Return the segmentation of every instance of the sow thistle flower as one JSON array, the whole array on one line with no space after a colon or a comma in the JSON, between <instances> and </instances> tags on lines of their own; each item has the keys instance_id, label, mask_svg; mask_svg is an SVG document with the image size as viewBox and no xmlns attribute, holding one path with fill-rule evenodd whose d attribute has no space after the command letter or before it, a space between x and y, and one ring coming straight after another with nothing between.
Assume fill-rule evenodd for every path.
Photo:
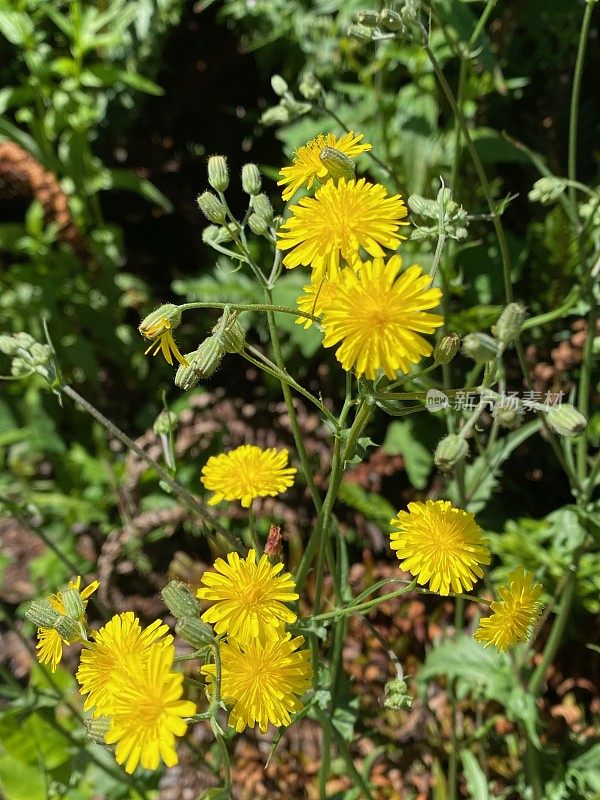
<instances>
[{"instance_id":1,"label":"sow thistle flower","mask_svg":"<svg viewBox=\"0 0 600 800\"><path fill-rule=\"evenodd\" d=\"M303 637L292 638L288 633L285 638L278 638L263 645L258 640L242 645L234 641L220 643L222 667L221 684L221 695L225 703L232 706L228 723L238 732L258 724L261 732L266 732L270 723L276 726L290 725L291 715L302 707L299 698L310 687L312 676L309 650L299 650L304 641ZM201 667L201 673L206 676L211 692L214 684L216 669L214 663Z\"/></svg>"},{"instance_id":2,"label":"sow thistle flower","mask_svg":"<svg viewBox=\"0 0 600 800\"><path fill-rule=\"evenodd\" d=\"M38 642L36 646L38 658L41 664L50 664L51 671L55 672L62 658L63 644L69 645L70 642L62 638L55 628L39 627L38 632ZM94 581L81 591L81 576L77 577L69 582L68 589L77 589L85 607L87 599L99 588L99 581ZM49 596L48 601L54 610L64 616L66 612L60 593Z\"/></svg>"},{"instance_id":3,"label":"sow thistle flower","mask_svg":"<svg viewBox=\"0 0 600 800\"><path fill-rule=\"evenodd\" d=\"M116 694L115 681L118 675L124 672L127 666L135 660L143 666L149 657L151 647L159 643L163 648L169 646L173 640L171 636L167 636L168 626L157 620L144 630L132 611L116 614L99 631L92 634L93 642L88 643L83 649L76 677L80 685L80 693L87 697L83 706L85 712L93 707L93 717L112 716Z\"/></svg>"},{"instance_id":4,"label":"sow thistle flower","mask_svg":"<svg viewBox=\"0 0 600 800\"><path fill-rule=\"evenodd\" d=\"M510 647L527 640L531 628L536 621L541 611L542 606L539 600L543 588L541 583L533 581L532 575L520 567L508 575L508 586L503 586L498 589L502 600L491 603L492 616L481 619L478 630L474 633L474 638L482 643L487 647L493 644L500 650L505 651Z\"/></svg>"},{"instance_id":5,"label":"sow thistle flower","mask_svg":"<svg viewBox=\"0 0 600 800\"><path fill-rule=\"evenodd\" d=\"M354 158L364 152L372 149L372 145L361 141L365 135L349 132L338 138L332 133L319 135L304 146L297 149L291 166L283 167L280 171L281 180L277 184L285 187L282 193L283 200L287 201L302 187L311 188L316 180L329 177L326 165L320 159L321 152L325 147L333 148L349 158Z\"/></svg>"},{"instance_id":6,"label":"sow thistle flower","mask_svg":"<svg viewBox=\"0 0 600 800\"><path fill-rule=\"evenodd\" d=\"M429 501L408 503L408 512L401 510L391 523L396 530L391 535L391 547L401 561L400 567L415 577L420 585L428 584L431 591L447 596L451 589L456 593L471 589L476 581L484 575L480 564L489 564L491 559L489 543L476 523L473 514L452 506L449 501Z\"/></svg>"},{"instance_id":7,"label":"sow thistle flower","mask_svg":"<svg viewBox=\"0 0 600 800\"><path fill-rule=\"evenodd\" d=\"M365 262L358 271L348 268L341 272L335 288L335 301L325 306L322 324L325 334L323 345L328 348L342 342L336 351L336 357L346 371L354 370L359 377L364 375L369 380L374 379L380 368L390 380L394 378L398 369L408 373L411 366L432 353L432 346L419 333L432 334L443 322L443 317L425 311L438 305L441 295L439 288L431 288L430 276L422 273L421 267L413 265L401 273L402 262L400 256L391 256L387 263L381 258Z\"/></svg>"},{"instance_id":8,"label":"sow thistle flower","mask_svg":"<svg viewBox=\"0 0 600 800\"><path fill-rule=\"evenodd\" d=\"M193 715L196 710L195 703L183 699L183 674L171 671L175 653L174 646L161 643L149 647L145 660L130 655L124 662L124 669L113 674L114 685L110 713L112 720L106 736L106 744L116 744L115 756L117 763L125 765L125 771L131 775L139 763L146 769L156 770L161 759L169 768L178 763L174 737L183 735L188 727L183 718Z\"/></svg>"},{"instance_id":9,"label":"sow thistle flower","mask_svg":"<svg viewBox=\"0 0 600 800\"><path fill-rule=\"evenodd\" d=\"M405 237L399 234L399 226L409 224L401 221L408 213L400 195L389 196L383 185L367 183L364 178L357 181L341 178L339 182L329 181L318 190L314 197L301 198L298 204L291 207L292 216L282 225L278 234L277 249L290 250L283 260L284 265L290 269L304 264L335 278L339 270L341 258L349 264L360 266L359 251L361 247L372 257L384 257L383 246L394 251Z\"/></svg>"},{"instance_id":10,"label":"sow thistle flower","mask_svg":"<svg viewBox=\"0 0 600 800\"><path fill-rule=\"evenodd\" d=\"M209 506L224 501L240 500L243 507L249 508L255 497L274 496L280 494L292 485L297 469L287 466L289 452L285 449L278 451L273 447L265 450L253 445L243 445L225 454L211 456L202 470L201 481L205 487L216 493L208 500Z\"/></svg>"},{"instance_id":11,"label":"sow thistle flower","mask_svg":"<svg viewBox=\"0 0 600 800\"><path fill-rule=\"evenodd\" d=\"M298 616L283 604L298 599L293 579L289 573L279 574L284 567L280 562L272 567L267 556L263 555L257 565L255 550L250 550L246 559L242 559L237 553L228 553L227 562L219 558L214 564L215 572L205 572L201 581L206 588L197 589L197 598L213 602L211 607L201 615L203 620L214 625L217 634L227 634L230 640L234 639L242 644L249 644L256 640L263 643L280 639L285 624L295 622Z\"/></svg>"}]
</instances>

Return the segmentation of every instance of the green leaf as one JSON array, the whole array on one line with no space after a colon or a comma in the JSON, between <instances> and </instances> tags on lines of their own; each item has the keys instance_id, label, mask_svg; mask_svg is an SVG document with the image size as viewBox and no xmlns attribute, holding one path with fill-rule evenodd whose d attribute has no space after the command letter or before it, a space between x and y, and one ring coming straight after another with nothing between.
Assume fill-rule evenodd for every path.
<instances>
[{"instance_id":1,"label":"green leaf","mask_svg":"<svg viewBox=\"0 0 600 800\"><path fill-rule=\"evenodd\" d=\"M120 169L111 169L103 173L105 180L102 188L109 189L120 189L134 192L140 195L150 202L160 206L168 213L172 212L173 206L166 196L161 192L147 179L141 178L130 172Z\"/></svg>"},{"instance_id":2,"label":"green leaf","mask_svg":"<svg viewBox=\"0 0 600 800\"><path fill-rule=\"evenodd\" d=\"M137 73L118 68L107 64L93 64L88 66L82 75L82 84L88 86L107 86L111 87L120 82L138 91L141 91L156 96L161 96L165 93L161 87L152 81Z\"/></svg>"},{"instance_id":3,"label":"green leaf","mask_svg":"<svg viewBox=\"0 0 600 800\"><path fill-rule=\"evenodd\" d=\"M0 32L11 44L23 46L34 33L34 26L31 19L27 14L14 11L4 10L0 10Z\"/></svg>"},{"instance_id":4,"label":"green leaf","mask_svg":"<svg viewBox=\"0 0 600 800\"><path fill-rule=\"evenodd\" d=\"M341 485L338 497L341 502L350 507L356 510L368 520L372 520L381 526L389 529L389 522L395 516L396 511L392 505L382 496L372 492L368 492L361 486L356 483L348 481L344 481Z\"/></svg>"},{"instance_id":5,"label":"green leaf","mask_svg":"<svg viewBox=\"0 0 600 800\"><path fill-rule=\"evenodd\" d=\"M409 420L395 420L389 426L382 447L382 451L391 455L399 454L403 456L408 477L412 485L419 490L425 488L433 463L432 453L417 439L413 431L413 422Z\"/></svg>"},{"instance_id":6,"label":"green leaf","mask_svg":"<svg viewBox=\"0 0 600 800\"><path fill-rule=\"evenodd\" d=\"M464 772L471 800L490 800L487 781L482 769L474 754L468 750L464 750L460 753L463 764Z\"/></svg>"}]
</instances>

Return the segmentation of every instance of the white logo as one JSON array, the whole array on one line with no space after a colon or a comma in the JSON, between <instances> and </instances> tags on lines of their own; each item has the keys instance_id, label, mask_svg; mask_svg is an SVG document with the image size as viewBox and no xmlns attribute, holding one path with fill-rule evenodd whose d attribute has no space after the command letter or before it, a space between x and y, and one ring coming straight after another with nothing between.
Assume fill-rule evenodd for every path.
<instances>
[{"instance_id":1,"label":"white logo","mask_svg":"<svg viewBox=\"0 0 600 800\"><path fill-rule=\"evenodd\" d=\"M449 400L447 395L442 391L435 389L431 389L427 391L426 398L426 409L432 413L436 413L449 406Z\"/></svg>"}]
</instances>

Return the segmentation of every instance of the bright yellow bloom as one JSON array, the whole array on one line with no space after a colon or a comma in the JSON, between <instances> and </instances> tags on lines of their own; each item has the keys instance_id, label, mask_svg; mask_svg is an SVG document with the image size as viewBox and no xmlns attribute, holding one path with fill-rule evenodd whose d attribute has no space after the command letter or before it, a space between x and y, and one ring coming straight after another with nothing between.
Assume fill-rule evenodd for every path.
<instances>
[{"instance_id":1,"label":"bright yellow bloom","mask_svg":"<svg viewBox=\"0 0 600 800\"><path fill-rule=\"evenodd\" d=\"M38 629L38 644L35 646L38 651L38 658L41 664L50 664L52 672L55 672L62 657L62 650L63 644L69 645L70 642L63 640L59 633L52 628L42 627ZM99 586L99 581L94 581L84 589L80 591L81 581L81 577L79 576L69 582L68 588L78 590L85 606L85 601L96 591ZM55 593L48 600L51 606L61 615L65 615L65 610L60 593Z\"/></svg>"},{"instance_id":2,"label":"bright yellow bloom","mask_svg":"<svg viewBox=\"0 0 600 800\"><path fill-rule=\"evenodd\" d=\"M175 748L175 737L183 735L188 727L183 718L196 714L196 708L193 702L182 699L183 689L183 674L171 671L175 652L172 644L166 647L159 644L150 647L145 660L131 657L125 660L123 670L114 674L114 698L112 704L112 721L106 737L106 744L116 744L115 758L118 764L125 764L125 771L131 775L139 763L146 769L156 770L161 760L170 768L179 762Z\"/></svg>"},{"instance_id":3,"label":"bright yellow bloom","mask_svg":"<svg viewBox=\"0 0 600 800\"><path fill-rule=\"evenodd\" d=\"M181 365L185 366L189 365L187 360L179 350L172 334L172 326L170 321L166 318L161 318L155 324L143 330L143 335L147 338L153 340L145 352L145 354L151 353L155 357L160 351L169 365L173 365L173 356Z\"/></svg>"},{"instance_id":4,"label":"bright yellow bloom","mask_svg":"<svg viewBox=\"0 0 600 800\"><path fill-rule=\"evenodd\" d=\"M309 650L297 650L305 642L302 636L292 639L288 633L285 638L280 638L263 645L257 641L242 646L236 642L220 643L222 669L221 692L222 700L232 707L228 723L239 732L258 723L261 732L266 732L269 722L276 726L290 724L292 714L302 707L298 698L310 687L312 672ZM201 672L205 675L211 688L214 682L215 664L201 666Z\"/></svg>"},{"instance_id":5,"label":"bright yellow bloom","mask_svg":"<svg viewBox=\"0 0 600 800\"><path fill-rule=\"evenodd\" d=\"M420 585L429 584L430 590L441 595L448 595L451 588L456 594L471 589L476 581L484 575L479 564L490 564L489 540L484 537L472 514L461 509L453 507L449 501L429 501L424 502L413 502L408 504L408 512L402 511L390 522L397 530L391 534L391 546L401 561L401 568L411 573Z\"/></svg>"},{"instance_id":6,"label":"bright yellow bloom","mask_svg":"<svg viewBox=\"0 0 600 800\"><path fill-rule=\"evenodd\" d=\"M211 456L202 470L201 481L205 487L215 493L208 502L211 506L223 500L241 500L242 506L249 507L255 497L274 496L283 492L293 484L293 477L297 470L291 467L287 467L288 451L284 449L280 451L270 448L265 450L253 445L243 445L225 454Z\"/></svg>"},{"instance_id":7,"label":"bright yellow bloom","mask_svg":"<svg viewBox=\"0 0 600 800\"><path fill-rule=\"evenodd\" d=\"M487 646L493 644L500 650L505 651L511 646L526 641L531 627L539 616L542 606L539 600L543 587L539 582L534 583L531 574L519 567L508 575L508 581L509 585L500 587L499 592L502 600L491 603L492 616L481 619L479 627L473 637Z\"/></svg>"},{"instance_id":8,"label":"bright yellow bloom","mask_svg":"<svg viewBox=\"0 0 600 800\"><path fill-rule=\"evenodd\" d=\"M331 306L335 297L337 288L337 280L331 280L325 275L321 275L317 272L313 271L310 283L304 286L304 294L297 298L297 305L299 310L317 316L322 316L325 310ZM308 328L312 325L312 320L305 317L299 317L294 321L298 324Z\"/></svg>"},{"instance_id":9,"label":"bright yellow bloom","mask_svg":"<svg viewBox=\"0 0 600 800\"><path fill-rule=\"evenodd\" d=\"M132 611L114 615L99 631L92 633L93 640L83 648L76 677L81 686L80 693L87 696L84 705L84 712L94 707L93 716L112 715L115 696L115 677L124 670L124 666L128 660L134 658L142 665L147 660L151 646L159 642L164 648L172 643L172 636L167 636L168 626L157 620L145 629L141 628L140 623Z\"/></svg>"},{"instance_id":10,"label":"bright yellow bloom","mask_svg":"<svg viewBox=\"0 0 600 800\"><path fill-rule=\"evenodd\" d=\"M405 237L398 234L399 226L409 224L401 221L408 213L400 195L389 196L383 185L367 183L364 179L347 181L343 178L336 182L330 181L318 189L314 197L301 198L298 204L291 207L292 216L282 225L278 235L277 248L292 251L283 258L284 266L291 268L301 265L307 265L332 277L336 276L342 258L349 264L360 264L359 251L361 247L373 257L384 257L383 246L394 251Z\"/></svg>"},{"instance_id":11,"label":"bright yellow bloom","mask_svg":"<svg viewBox=\"0 0 600 800\"><path fill-rule=\"evenodd\" d=\"M398 369L405 373L424 356L431 355L432 347L419 333L430 334L443 323L443 317L425 311L438 305L441 295L440 289L431 287L431 278L422 272L421 267L414 265L400 273L402 262L397 254L386 262L379 258L365 262L359 270L345 269L340 273L335 290L335 301L325 307L322 323L325 334L323 345L328 348L342 342L336 351L336 357L346 371L354 370L358 376L375 379L378 369L382 369L388 378L393 379Z\"/></svg>"},{"instance_id":12,"label":"bright yellow bloom","mask_svg":"<svg viewBox=\"0 0 600 800\"><path fill-rule=\"evenodd\" d=\"M320 135L296 150L292 166L285 167L280 170L281 180L277 181L279 185L287 186L282 193L283 200L287 201L303 186L310 189L316 179L325 178L328 174L327 168L320 159L321 151L326 147L330 147L339 151L349 158L353 158L373 148L371 144L361 142L365 134L357 134L350 132L338 138L332 133Z\"/></svg>"},{"instance_id":13,"label":"bright yellow bloom","mask_svg":"<svg viewBox=\"0 0 600 800\"><path fill-rule=\"evenodd\" d=\"M262 643L280 638L285 624L295 622L298 616L283 604L298 599L293 578L289 573L279 574L284 567L280 562L272 567L267 556L263 555L257 565L255 550L250 550L246 559L241 559L237 553L228 553L227 562L220 558L214 564L215 572L205 572L201 581L207 588L198 589L197 598L213 602L209 609L202 614L202 619L214 625L217 635L226 634L242 644L250 643L257 639Z\"/></svg>"}]
</instances>

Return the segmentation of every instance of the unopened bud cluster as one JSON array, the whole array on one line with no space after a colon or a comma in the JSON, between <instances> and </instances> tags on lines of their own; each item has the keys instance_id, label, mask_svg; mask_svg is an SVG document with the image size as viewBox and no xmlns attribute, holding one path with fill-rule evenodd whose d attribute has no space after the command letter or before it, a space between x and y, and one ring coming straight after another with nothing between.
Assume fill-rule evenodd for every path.
<instances>
[{"instance_id":1,"label":"unopened bud cluster","mask_svg":"<svg viewBox=\"0 0 600 800\"><path fill-rule=\"evenodd\" d=\"M161 592L163 600L173 615L177 618L176 631L181 638L196 648L204 647L213 640L211 627L201 621L200 616L201 609L192 589L188 585L173 579Z\"/></svg>"},{"instance_id":2,"label":"unopened bud cluster","mask_svg":"<svg viewBox=\"0 0 600 800\"><path fill-rule=\"evenodd\" d=\"M55 630L65 642L69 643L87 641L87 634L85 620L85 604L78 590L74 588L69 588L60 593L60 599L65 613L59 613L47 599L36 599L31 602L25 615L37 628L50 628Z\"/></svg>"},{"instance_id":3,"label":"unopened bud cluster","mask_svg":"<svg viewBox=\"0 0 600 800\"><path fill-rule=\"evenodd\" d=\"M462 240L467 237L468 217L466 210L452 199L452 191L443 185L434 201L418 195L411 195L408 199L408 204L412 212L424 218L434 220L435 224L427 226L418 226L412 231L411 239L420 240L435 238L441 235L457 240Z\"/></svg>"},{"instance_id":4,"label":"unopened bud cluster","mask_svg":"<svg viewBox=\"0 0 600 800\"><path fill-rule=\"evenodd\" d=\"M32 336L24 332L20 332L13 335L0 335L0 352L8 356L12 356L10 371L13 377L26 377L34 373L42 375L48 382L52 382L54 375L52 364L52 349L47 345L36 342Z\"/></svg>"},{"instance_id":5,"label":"unopened bud cluster","mask_svg":"<svg viewBox=\"0 0 600 800\"><path fill-rule=\"evenodd\" d=\"M528 194L528 198L533 202L539 202L543 205L549 205L555 203L560 197L566 189L566 185L565 180L552 176L544 177L537 180Z\"/></svg>"},{"instance_id":6,"label":"unopened bud cluster","mask_svg":"<svg viewBox=\"0 0 600 800\"><path fill-rule=\"evenodd\" d=\"M399 10L384 8L379 12L371 10L363 10L355 14L353 23L348 27L347 35L358 41L367 42L400 37L420 38L419 14L420 4L419 0L405 0Z\"/></svg>"},{"instance_id":7,"label":"unopened bud cluster","mask_svg":"<svg viewBox=\"0 0 600 800\"><path fill-rule=\"evenodd\" d=\"M238 320L239 314L226 307L220 319L213 328L210 336L200 344L196 351L186 354L187 366L179 366L174 381L176 386L186 391L195 387L200 381L211 377L219 367L225 355L229 353L239 353L243 351L245 344L245 332Z\"/></svg>"},{"instance_id":8,"label":"unopened bud cluster","mask_svg":"<svg viewBox=\"0 0 600 800\"><path fill-rule=\"evenodd\" d=\"M271 79L271 83L274 93L280 98L279 104L266 110L262 115L260 120L263 125L284 125L309 112L313 104L297 100L289 89L287 82L279 75L273 75ZM319 95L321 90L320 86L315 78L309 91L309 95L316 91L318 86Z\"/></svg>"},{"instance_id":9,"label":"unopened bud cluster","mask_svg":"<svg viewBox=\"0 0 600 800\"><path fill-rule=\"evenodd\" d=\"M405 680L401 678L396 678L385 684L384 691L384 707L393 710L410 710L413 702L412 697L408 690L407 684Z\"/></svg>"}]
</instances>

